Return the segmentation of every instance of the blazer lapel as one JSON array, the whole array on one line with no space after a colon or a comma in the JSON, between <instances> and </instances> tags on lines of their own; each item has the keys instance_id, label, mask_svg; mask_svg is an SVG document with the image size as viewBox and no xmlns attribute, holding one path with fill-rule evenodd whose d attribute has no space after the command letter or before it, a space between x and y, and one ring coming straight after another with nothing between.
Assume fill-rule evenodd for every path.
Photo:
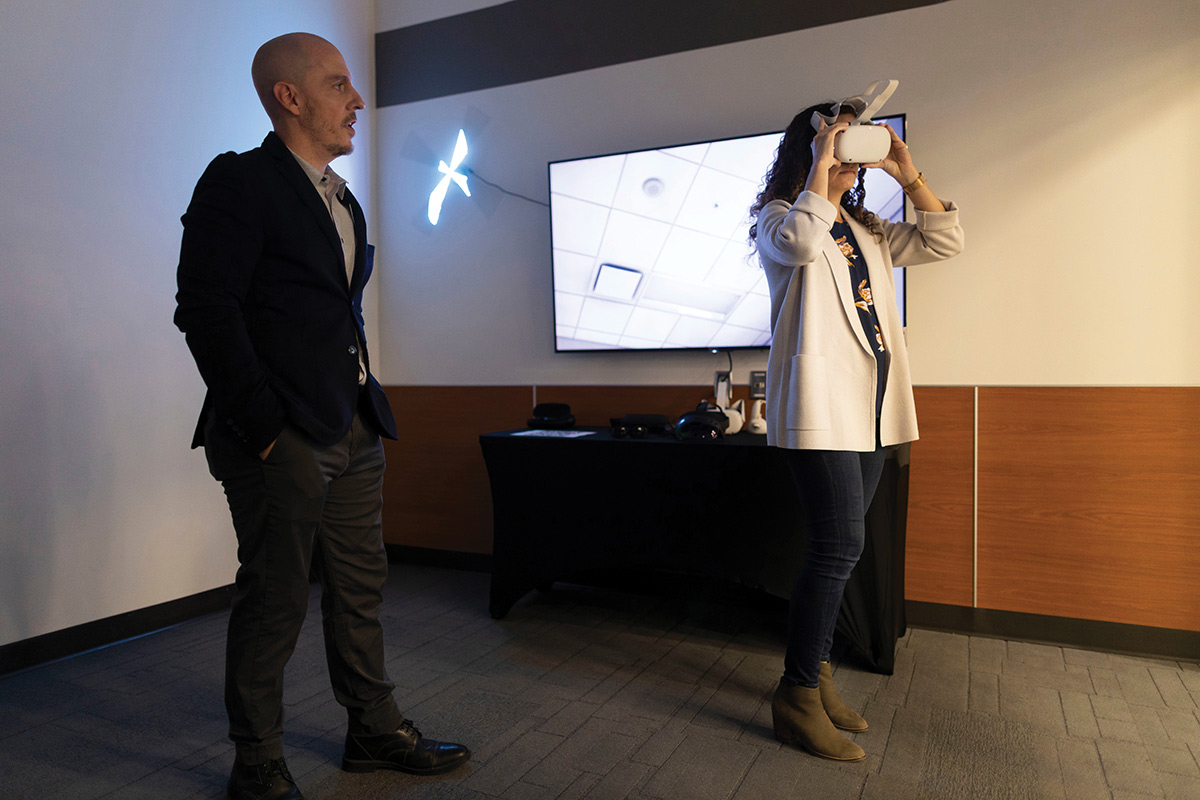
<instances>
[{"instance_id":1,"label":"blazer lapel","mask_svg":"<svg viewBox=\"0 0 1200 800\"><path fill-rule=\"evenodd\" d=\"M276 164L281 174L297 193L314 218L328 243L335 253L336 261L344 277L345 273L344 257L339 236L328 208L316 188L285 144L272 131L264 142L264 146L272 153L276 160ZM359 214L355 213L356 234Z\"/></svg>"},{"instance_id":2,"label":"blazer lapel","mask_svg":"<svg viewBox=\"0 0 1200 800\"><path fill-rule=\"evenodd\" d=\"M369 277L368 245L366 234L365 214L347 185L344 191L344 195L353 220L353 225L355 240L355 263L349 286L352 296L362 289Z\"/></svg>"}]
</instances>

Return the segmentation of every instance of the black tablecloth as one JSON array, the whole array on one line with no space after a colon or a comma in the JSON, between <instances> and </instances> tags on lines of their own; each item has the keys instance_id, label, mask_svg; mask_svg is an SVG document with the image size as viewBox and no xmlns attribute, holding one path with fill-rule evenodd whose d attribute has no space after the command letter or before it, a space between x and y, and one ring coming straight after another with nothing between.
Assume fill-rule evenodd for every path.
<instances>
[{"instance_id":1,"label":"black tablecloth","mask_svg":"<svg viewBox=\"0 0 1200 800\"><path fill-rule=\"evenodd\" d=\"M681 441L668 437L614 439L607 429L583 428L590 434L577 438L531 436L519 431L483 434L480 440L491 486L495 528L490 606L492 617L502 618L516 601L532 589L594 569L613 567L660 567L726 578L786 599L790 594L807 546L804 519L787 466L777 448L766 446L765 436L742 434L711 442ZM867 516L867 547L846 588L837 628L879 671L892 674L895 640L904 633L904 549L908 472L908 446L891 448L876 496Z\"/></svg>"}]
</instances>

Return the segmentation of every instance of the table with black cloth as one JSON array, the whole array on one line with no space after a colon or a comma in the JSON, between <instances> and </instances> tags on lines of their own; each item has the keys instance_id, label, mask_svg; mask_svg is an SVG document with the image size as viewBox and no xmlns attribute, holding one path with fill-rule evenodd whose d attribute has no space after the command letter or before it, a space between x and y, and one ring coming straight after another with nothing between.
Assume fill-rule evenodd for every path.
<instances>
[{"instance_id":1,"label":"table with black cloth","mask_svg":"<svg viewBox=\"0 0 1200 800\"><path fill-rule=\"evenodd\" d=\"M805 521L791 476L779 450L766 445L765 436L744 433L713 441L678 440L673 437L614 438L607 428L577 428L589 435L571 438L508 431L481 435L480 442L490 481L495 528L490 601L490 615L500 619L529 591L591 571L615 567L660 568L723 578L788 599L806 550ZM896 641L904 632L904 558L909 446L890 447L879 487L868 513L865 550L847 585L836 628L880 673L892 674Z\"/></svg>"}]
</instances>

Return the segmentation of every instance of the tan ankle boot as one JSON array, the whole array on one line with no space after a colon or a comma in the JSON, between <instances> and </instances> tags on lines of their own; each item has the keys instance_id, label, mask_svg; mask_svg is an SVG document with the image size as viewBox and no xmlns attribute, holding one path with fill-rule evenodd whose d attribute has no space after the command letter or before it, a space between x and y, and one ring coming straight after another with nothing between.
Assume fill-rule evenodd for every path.
<instances>
[{"instance_id":1,"label":"tan ankle boot","mask_svg":"<svg viewBox=\"0 0 1200 800\"><path fill-rule=\"evenodd\" d=\"M829 662L821 662L819 677L819 688L821 700L825 710L832 723L838 728L852 732L863 732L869 729L868 723L858 714L847 706L841 699L834 685L832 670Z\"/></svg>"},{"instance_id":2,"label":"tan ankle boot","mask_svg":"<svg viewBox=\"0 0 1200 800\"><path fill-rule=\"evenodd\" d=\"M843 761L858 761L865 758L865 753L861 747L838 733L824 710L819 688L806 688L787 683L781 680L772 702L772 713L775 737L785 744L801 747L818 756L829 759Z\"/></svg>"}]
</instances>

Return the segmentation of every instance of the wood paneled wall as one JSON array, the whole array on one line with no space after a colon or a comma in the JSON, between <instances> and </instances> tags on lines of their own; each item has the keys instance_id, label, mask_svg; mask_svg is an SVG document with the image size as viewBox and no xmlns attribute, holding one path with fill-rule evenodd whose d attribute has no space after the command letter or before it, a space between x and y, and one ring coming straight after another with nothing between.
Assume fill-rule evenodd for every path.
<instances>
[{"instance_id":1,"label":"wood paneled wall","mask_svg":"<svg viewBox=\"0 0 1200 800\"><path fill-rule=\"evenodd\" d=\"M490 490L478 438L481 433L523 427L532 409L532 389L527 386L445 387L385 386L398 426L401 440L385 443L387 458L383 508L384 541L390 544L469 553L492 553L492 515Z\"/></svg>"},{"instance_id":2,"label":"wood paneled wall","mask_svg":"<svg viewBox=\"0 0 1200 800\"><path fill-rule=\"evenodd\" d=\"M971 607L974 595L974 389L970 387L917 387L914 392L918 410L920 439L911 446L905 576L905 595L908 600Z\"/></svg>"},{"instance_id":3,"label":"wood paneled wall","mask_svg":"<svg viewBox=\"0 0 1200 800\"><path fill-rule=\"evenodd\" d=\"M713 401L713 387L659 386L537 386L537 402L556 402L569 404L579 425L608 425L611 419L630 414L660 414L674 422L685 412L694 409L703 400ZM731 391L734 399L748 397L748 386L734 386Z\"/></svg>"},{"instance_id":4,"label":"wood paneled wall","mask_svg":"<svg viewBox=\"0 0 1200 800\"><path fill-rule=\"evenodd\" d=\"M979 607L1200 631L1200 388L1071 388L980 388L979 400L978 603Z\"/></svg>"},{"instance_id":5,"label":"wood paneled wall","mask_svg":"<svg viewBox=\"0 0 1200 800\"><path fill-rule=\"evenodd\" d=\"M397 442L385 442L388 464L384 490L384 539L388 544L479 554L492 553L492 514L490 489L478 439L479 434L524 427L533 410L535 390L533 386L385 386L402 438ZM608 425L609 419L629 413L661 414L673 419L712 395L712 387L644 386L537 386L536 401L569 403L579 425ZM734 387L734 397L748 397L748 386Z\"/></svg>"},{"instance_id":6,"label":"wood paneled wall","mask_svg":"<svg viewBox=\"0 0 1200 800\"><path fill-rule=\"evenodd\" d=\"M909 600L970 607L977 587L979 608L1200 631L1200 388L978 388L978 421L973 387L919 387L916 391L921 434L911 457L906 594ZM480 433L523 427L532 409L535 387L392 387L387 390L405 438L388 444L388 474L385 486L385 540L393 544L469 553L490 554L492 530L490 491L478 441ZM568 402L581 425L602 425L625 413L659 413L674 418L711 394L711 387L645 387L537 386L537 402ZM745 386L735 388L734 397L747 397Z\"/></svg>"}]
</instances>

